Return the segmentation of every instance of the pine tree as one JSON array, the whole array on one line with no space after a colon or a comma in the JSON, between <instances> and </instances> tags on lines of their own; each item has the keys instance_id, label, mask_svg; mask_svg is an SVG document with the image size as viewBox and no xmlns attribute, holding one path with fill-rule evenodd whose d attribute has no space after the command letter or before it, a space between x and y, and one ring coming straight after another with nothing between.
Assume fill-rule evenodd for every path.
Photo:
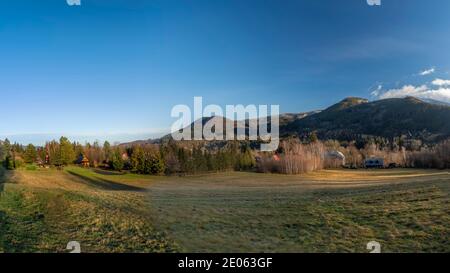
<instances>
[{"instance_id":1,"label":"pine tree","mask_svg":"<svg viewBox=\"0 0 450 273\"><path fill-rule=\"evenodd\" d=\"M244 151L239 157L239 165L238 170L249 170L255 167L256 163L254 158L249 147L245 147L244 150Z\"/></svg>"},{"instance_id":2,"label":"pine tree","mask_svg":"<svg viewBox=\"0 0 450 273\"><path fill-rule=\"evenodd\" d=\"M8 154L5 159L3 163L5 168L9 170L13 170L14 168L14 163L11 155Z\"/></svg>"},{"instance_id":3,"label":"pine tree","mask_svg":"<svg viewBox=\"0 0 450 273\"><path fill-rule=\"evenodd\" d=\"M165 165L159 153L153 153L149 156L148 161L149 159L150 168L149 173L155 175L159 175L165 172Z\"/></svg>"},{"instance_id":4,"label":"pine tree","mask_svg":"<svg viewBox=\"0 0 450 273\"><path fill-rule=\"evenodd\" d=\"M124 167L124 162L122 158L122 155L119 148L116 148L112 154L111 164L111 168L114 170L118 171L122 171Z\"/></svg>"},{"instance_id":5,"label":"pine tree","mask_svg":"<svg viewBox=\"0 0 450 273\"><path fill-rule=\"evenodd\" d=\"M314 130L309 136L309 143L314 143L318 141L318 137L316 132Z\"/></svg>"},{"instance_id":6,"label":"pine tree","mask_svg":"<svg viewBox=\"0 0 450 273\"><path fill-rule=\"evenodd\" d=\"M60 146L59 148L60 152L60 156L61 164L63 165L67 165L72 164L75 160L76 158L74 149L71 142L65 137L61 137L60 140Z\"/></svg>"},{"instance_id":7,"label":"pine tree","mask_svg":"<svg viewBox=\"0 0 450 273\"><path fill-rule=\"evenodd\" d=\"M34 145L30 144L29 144L26 149L23 155L24 155L24 159L25 163L31 164L32 163L36 162L37 158L37 151Z\"/></svg>"},{"instance_id":8,"label":"pine tree","mask_svg":"<svg viewBox=\"0 0 450 273\"><path fill-rule=\"evenodd\" d=\"M132 170L137 172L139 173L143 173L144 171L144 162L145 162L143 149L139 146L135 146L132 150L131 163Z\"/></svg>"},{"instance_id":9,"label":"pine tree","mask_svg":"<svg viewBox=\"0 0 450 273\"><path fill-rule=\"evenodd\" d=\"M111 155L111 146L109 142L107 141L105 141L103 145L103 152L105 160L107 163L110 159Z\"/></svg>"},{"instance_id":10,"label":"pine tree","mask_svg":"<svg viewBox=\"0 0 450 273\"><path fill-rule=\"evenodd\" d=\"M2 161L6 159L6 157L11 155L11 146L10 142L6 137L5 141L4 141L2 146L3 146L2 150L3 154L1 158L0 159Z\"/></svg>"},{"instance_id":11,"label":"pine tree","mask_svg":"<svg viewBox=\"0 0 450 273\"><path fill-rule=\"evenodd\" d=\"M4 149L4 145L2 141L0 139L0 162L4 161L6 154L5 150Z\"/></svg>"}]
</instances>

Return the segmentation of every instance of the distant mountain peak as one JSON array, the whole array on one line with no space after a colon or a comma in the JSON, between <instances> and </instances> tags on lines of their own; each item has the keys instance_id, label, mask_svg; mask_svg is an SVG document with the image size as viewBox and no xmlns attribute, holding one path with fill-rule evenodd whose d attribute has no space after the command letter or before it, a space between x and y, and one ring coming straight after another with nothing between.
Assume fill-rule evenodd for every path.
<instances>
[{"instance_id":1,"label":"distant mountain peak","mask_svg":"<svg viewBox=\"0 0 450 273\"><path fill-rule=\"evenodd\" d=\"M338 103L334 105L325 110L330 111L337 111L341 110L358 105L369 103L369 100L364 98L354 97L347 97Z\"/></svg>"},{"instance_id":2,"label":"distant mountain peak","mask_svg":"<svg viewBox=\"0 0 450 273\"><path fill-rule=\"evenodd\" d=\"M414 97L407 97L403 98L393 98L385 99L369 102L367 100L358 98L348 98L334 105L322 112L291 123L279 130L284 135L306 135L314 130L321 139L334 139L351 141L360 136L374 136L390 138L397 137L401 135L408 135L426 142L435 142L450 137L450 107L446 107L439 105L429 103Z\"/></svg>"},{"instance_id":3,"label":"distant mountain peak","mask_svg":"<svg viewBox=\"0 0 450 273\"><path fill-rule=\"evenodd\" d=\"M370 102L365 98L349 97L322 111L315 111L304 113L287 113L279 115L280 137L306 136L315 131L321 140L333 139L351 141L363 137L372 136L390 138L406 135L429 143L437 142L450 136L450 107L444 103L411 97L382 99ZM196 124L202 123L204 125L211 121L223 119L225 126L226 118L219 116L201 118L190 124L191 128ZM156 140L151 140L128 143L123 145L157 143L171 139L170 134ZM216 132L225 132L226 128L215 128ZM239 125L233 121L235 130ZM248 127L248 119L243 126Z\"/></svg>"}]
</instances>

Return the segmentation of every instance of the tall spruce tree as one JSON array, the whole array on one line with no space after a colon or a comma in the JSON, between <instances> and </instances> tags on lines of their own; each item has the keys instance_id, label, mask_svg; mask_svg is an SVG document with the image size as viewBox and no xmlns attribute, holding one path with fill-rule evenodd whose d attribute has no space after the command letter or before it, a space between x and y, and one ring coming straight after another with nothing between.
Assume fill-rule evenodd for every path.
<instances>
[{"instance_id":1,"label":"tall spruce tree","mask_svg":"<svg viewBox=\"0 0 450 273\"><path fill-rule=\"evenodd\" d=\"M25 163L26 163L30 164L36 162L37 158L37 151L34 145L30 144L29 144L25 150L24 154L24 159Z\"/></svg>"},{"instance_id":2,"label":"tall spruce tree","mask_svg":"<svg viewBox=\"0 0 450 273\"><path fill-rule=\"evenodd\" d=\"M103 145L103 150L104 158L106 162L109 162L111 157L111 146L109 142L107 141L105 141Z\"/></svg>"},{"instance_id":3,"label":"tall spruce tree","mask_svg":"<svg viewBox=\"0 0 450 273\"><path fill-rule=\"evenodd\" d=\"M75 159L76 158L74 149L72 144L66 137L62 137L61 136L59 145L61 165L68 165L74 163Z\"/></svg>"}]
</instances>

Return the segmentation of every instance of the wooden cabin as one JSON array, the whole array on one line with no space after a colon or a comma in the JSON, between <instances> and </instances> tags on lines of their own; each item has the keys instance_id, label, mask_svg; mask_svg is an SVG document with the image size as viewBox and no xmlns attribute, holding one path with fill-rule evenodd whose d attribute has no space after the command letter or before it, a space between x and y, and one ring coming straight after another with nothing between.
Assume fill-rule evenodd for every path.
<instances>
[{"instance_id":1,"label":"wooden cabin","mask_svg":"<svg viewBox=\"0 0 450 273\"><path fill-rule=\"evenodd\" d=\"M84 155L83 155L81 160L80 163L82 167L88 168L90 166L90 162L88 158Z\"/></svg>"}]
</instances>

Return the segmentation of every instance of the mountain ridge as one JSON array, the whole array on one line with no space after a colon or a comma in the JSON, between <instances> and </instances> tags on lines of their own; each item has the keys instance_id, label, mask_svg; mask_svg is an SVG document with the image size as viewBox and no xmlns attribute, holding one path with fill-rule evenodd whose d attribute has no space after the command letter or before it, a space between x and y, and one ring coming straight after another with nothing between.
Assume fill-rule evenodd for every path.
<instances>
[{"instance_id":1,"label":"mountain ridge","mask_svg":"<svg viewBox=\"0 0 450 273\"><path fill-rule=\"evenodd\" d=\"M300 113L290 113L280 114L280 137L303 136L316 132L320 139L354 140L362 136L370 136L391 138L404 135L410 138L416 138L428 142L435 142L450 137L450 105L433 103L414 97L394 98L371 101L364 98L348 97L323 110ZM123 144L127 145L153 143L158 143L171 139L171 135L169 134L161 138L152 140L144 140ZM209 117L201 119L204 126L210 119L222 117ZM249 121L245 120L245 126L248 127ZM193 128L195 122L190 125Z\"/></svg>"}]
</instances>

